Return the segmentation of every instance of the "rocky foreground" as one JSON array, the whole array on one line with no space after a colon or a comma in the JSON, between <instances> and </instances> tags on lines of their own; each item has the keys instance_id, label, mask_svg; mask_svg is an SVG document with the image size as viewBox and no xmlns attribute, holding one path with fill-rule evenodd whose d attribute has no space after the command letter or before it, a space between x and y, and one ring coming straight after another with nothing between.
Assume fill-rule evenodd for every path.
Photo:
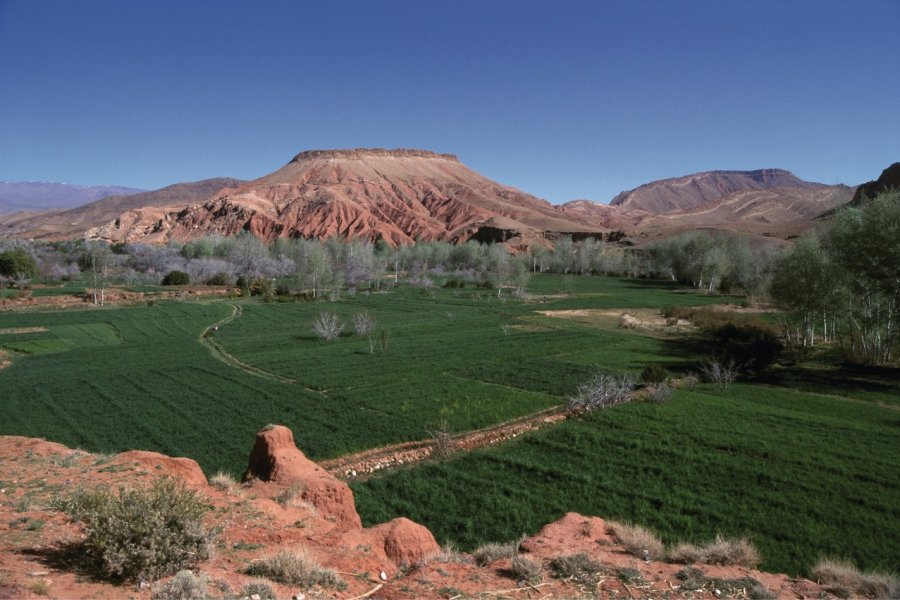
<instances>
[{"instance_id":1,"label":"rocky foreground","mask_svg":"<svg viewBox=\"0 0 900 600\"><path fill-rule=\"evenodd\" d=\"M38 439L10 436L0 437L0 598L151 598L154 587L149 581L115 585L90 579L67 563L63 551L84 536L81 527L51 505L76 490L101 486L143 486L162 476L176 478L206 498L212 509L207 516L207 525L221 531L215 538L212 556L193 571L205 573L218 589L238 590L256 578L242 573L253 560L274 555L280 550L307 551L324 567L331 567L343 581L340 585L303 587L270 583L278 598L595 598L819 598L831 596L823 587L810 581L733 566L687 565L641 559L627 552L602 518L569 513L519 544L520 557L541 569L525 580L510 556L477 565L471 555L441 548L427 528L402 517L367 529L362 526L350 488L299 452L290 430L279 425L259 431L251 452L244 484L230 484L217 476L211 485L195 461L138 450L111 456L95 455ZM596 566L590 574L562 576L552 568L555 559L584 553Z\"/></svg>"}]
</instances>

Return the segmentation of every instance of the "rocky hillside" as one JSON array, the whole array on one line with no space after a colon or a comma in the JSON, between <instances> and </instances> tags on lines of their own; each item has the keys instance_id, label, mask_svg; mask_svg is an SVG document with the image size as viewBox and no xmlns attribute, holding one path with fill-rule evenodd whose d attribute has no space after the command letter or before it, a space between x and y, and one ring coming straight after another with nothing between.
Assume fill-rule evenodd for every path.
<instances>
[{"instance_id":1,"label":"rocky hillside","mask_svg":"<svg viewBox=\"0 0 900 600\"><path fill-rule=\"evenodd\" d=\"M88 230L88 236L112 241L137 240L152 242L183 241L213 232L229 236L245 229L268 241L278 237L326 237L340 235L387 241L392 244L407 244L417 240L465 241L487 227L487 235L523 239L542 237L543 232L558 233L599 230L599 226L571 218L549 203L511 187L498 184L468 169L455 156L419 150L360 149L302 152L277 171L196 204L149 213L138 210L127 211L113 221Z\"/></svg>"},{"instance_id":2,"label":"rocky hillside","mask_svg":"<svg viewBox=\"0 0 900 600\"><path fill-rule=\"evenodd\" d=\"M138 193L143 190L119 186L84 186L61 183L45 182L0 182L0 214L7 214L23 211L31 212L75 207L110 196L124 196Z\"/></svg>"},{"instance_id":3,"label":"rocky hillside","mask_svg":"<svg viewBox=\"0 0 900 600\"><path fill-rule=\"evenodd\" d=\"M248 566L282 551L304 554L320 576L304 585L263 581L280 598L369 598L394 599L483 597L544 598L616 597L621 598L829 598L824 587L806 580L759 572L747 566L664 563L652 545L636 545L621 527L598 518L569 513L519 544L497 547L476 557L439 546L428 529L404 518L363 528L348 486L308 459L296 448L291 430L273 425L256 434L242 485L219 476L209 482L195 461L136 450L112 456L94 455L37 439L0 436L0 598L147 598L160 593L169 579L147 585L133 581L111 583L89 577L77 566L84 530L54 507L74 493L99 487L146 487L159 477L174 477L199 494L210 507L204 526L216 529L211 556L178 581L208 578L209 598L250 598L261 589L257 577L246 574Z\"/></svg>"},{"instance_id":4,"label":"rocky hillside","mask_svg":"<svg viewBox=\"0 0 900 600\"><path fill-rule=\"evenodd\" d=\"M127 195L112 195L90 203L66 210L51 211L35 214L31 213L15 215L0 219L0 235L14 234L25 238L60 240L85 237L85 231L91 227L114 220L127 211L138 211L147 218L165 213L163 207L183 207L202 200L225 189L236 187L243 181L229 178L213 178L196 182L175 184L158 190Z\"/></svg>"},{"instance_id":5,"label":"rocky hillside","mask_svg":"<svg viewBox=\"0 0 900 600\"><path fill-rule=\"evenodd\" d=\"M610 202L610 206L614 206L625 212L640 211L651 214L669 214L689 211L708 203L722 199L733 192L777 188L802 188L816 185L800 179L790 172L782 169L762 169L751 171L712 171L655 181L619 194Z\"/></svg>"},{"instance_id":6,"label":"rocky hillside","mask_svg":"<svg viewBox=\"0 0 900 600\"><path fill-rule=\"evenodd\" d=\"M327 238L336 235L386 241L393 246L423 240L500 242L520 251L536 244L548 246L562 234L577 238L622 230L634 238L665 236L689 228L712 228L784 237L803 231L813 219L849 201L854 188L805 182L786 170L713 171L653 182L621 194L608 205L580 199L558 206L478 174L461 163L456 156L420 150L358 149L303 151L277 171L249 182L223 178L170 186L160 190L127 196L113 196L75 209L38 214L21 214L0 218L0 235L53 240L81 238L150 243L182 242L209 234L232 235L246 230L267 241L288 237Z\"/></svg>"},{"instance_id":7,"label":"rocky hillside","mask_svg":"<svg viewBox=\"0 0 900 600\"><path fill-rule=\"evenodd\" d=\"M874 197L880 193L890 189L900 189L900 162L894 163L883 171L877 180L868 182L859 186L851 201L852 206L857 206Z\"/></svg>"}]
</instances>

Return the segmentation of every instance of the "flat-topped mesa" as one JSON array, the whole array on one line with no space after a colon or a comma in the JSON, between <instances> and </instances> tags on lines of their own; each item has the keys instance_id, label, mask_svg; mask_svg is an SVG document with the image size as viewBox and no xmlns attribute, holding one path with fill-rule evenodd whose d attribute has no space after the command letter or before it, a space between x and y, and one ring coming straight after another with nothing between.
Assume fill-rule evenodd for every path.
<instances>
[{"instance_id":1,"label":"flat-topped mesa","mask_svg":"<svg viewBox=\"0 0 900 600\"><path fill-rule=\"evenodd\" d=\"M455 154L445 153L439 153L426 150L397 148L399 149L371 148L357 148L353 149L317 150L304 151L296 155L290 162L299 162L307 160L326 158L342 158L355 159L374 156L385 157L439 158L458 162L458 158Z\"/></svg>"}]
</instances>

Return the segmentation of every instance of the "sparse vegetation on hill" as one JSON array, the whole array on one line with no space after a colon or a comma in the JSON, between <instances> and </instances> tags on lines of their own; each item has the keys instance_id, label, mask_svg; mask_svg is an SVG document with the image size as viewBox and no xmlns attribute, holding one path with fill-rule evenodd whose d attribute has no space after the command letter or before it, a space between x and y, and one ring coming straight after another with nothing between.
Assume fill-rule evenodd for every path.
<instances>
[{"instance_id":1,"label":"sparse vegetation on hill","mask_svg":"<svg viewBox=\"0 0 900 600\"><path fill-rule=\"evenodd\" d=\"M102 489L76 493L60 502L60 507L75 520L84 524L85 534L84 540L73 548L73 552L81 554L78 558L93 575L103 579L132 581L142 579L156 579L194 565L209 557L211 534L202 525L202 517L207 511L206 505L194 492L185 488L183 483L169 478L161 478L148 488L120 489L117 493Z\"/></svg>"}]
</instances>

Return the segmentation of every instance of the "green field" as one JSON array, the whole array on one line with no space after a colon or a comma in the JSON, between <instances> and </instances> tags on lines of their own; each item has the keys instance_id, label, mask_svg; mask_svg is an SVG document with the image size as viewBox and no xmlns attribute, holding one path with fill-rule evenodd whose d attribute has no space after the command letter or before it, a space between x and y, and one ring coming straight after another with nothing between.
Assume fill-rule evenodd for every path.
<instances>
[{"instance_id":1,"label":"green field","mask_svg":"<svg viewBox=\"0 0 900 600\"><path fill-rule=\"evenodd\" d=\"M255 432L269 422L292 427L299 446L312 458L321 459L401 441L427 438L427 431L444 418L456 432L501 422L562 403L596 369L639 371L653 361L675 372L696 367L698 343L652 332L617 328L616 322L543 316L536 311L684 306L735 301L721 296L705 296L666 282L589 277L538 276L531 280L529 303L476 288L420 290L409 287L315 303L265 303L256 298L196 302L158 301L151 305L0 313L0 346L14 361L0 372L0 433L43 437L88 450L109 452L137 448L196 458L207 472L242 472ZM847 556L865 567L896 568L900 563L900 481L894 458L900 454L900 412L890 405L900 399L900 379L891 370L865 371L825 363L775 368L761 380L739 384L722 393L705 386L681 391L667 405L629 404L523 437L504 446L384 475L354 486L361 514L368 523L405 514L431 527L441 540L469 546L530 533L569 510L640 522L657 530L667 540L702 540L720 533L751 536L763 552L766 567L800 574L821 554ZM332 343L321 342L310 330L313 321L323 310L341 315L349 331ZM349 320L359 311L367 311L378 323L372 342L350 334ZM219 321L223 326L203 340L202 333ZM19 334L10 328L46 328Z\"/></svg>"}]
</instances>

